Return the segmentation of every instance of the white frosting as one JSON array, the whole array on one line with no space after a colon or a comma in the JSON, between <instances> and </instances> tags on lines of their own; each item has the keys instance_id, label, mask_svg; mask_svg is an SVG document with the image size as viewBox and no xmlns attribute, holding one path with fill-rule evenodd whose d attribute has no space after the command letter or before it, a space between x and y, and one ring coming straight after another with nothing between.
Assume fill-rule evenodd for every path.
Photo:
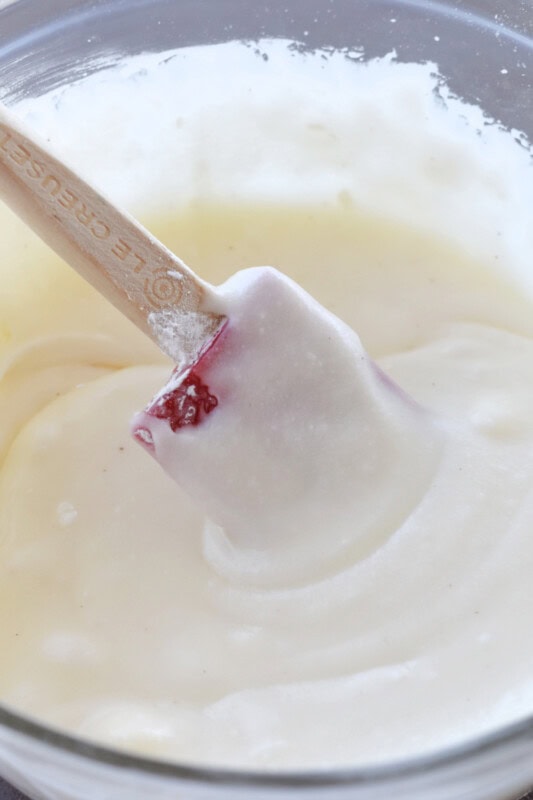
<instances>
[{"instance_id":1,"label":"white frosting","mask_svg":"<svg viewBox=\"0 0 533 800\"><path fill-rule=\"evenodd\" d=\"M268 62L237 43L137 58L39 100L27 101L18 109L97 183L131 210L154 219L155 232L208 281L219 284L241 267L270 263L287 273L336 316L310 306L306 295L268 270L245 274L222 289L234 325L220 341L220 356L201 366L220 403L198 426L172 434L172 469L218 527L129 439L128 420L167 379L170 365L149 342L2 210L0 322L0 602L0 701L62 728L128 750L193 762L274 769L374 763L435 750L533 713L533 657L530 640L533 497L533 321L529 261L533 248L531 163L527 148L441 87L430 65L397 65L391 57L362 66L340 55L301 55L280 41L263 43ZM280 467L279 445L294 445L295 420L287 403L274 434L267 428L278 398L274 377L277 360L248 364L249 349L230 350L252 332L260 352L265 349L252 298L262 282L271 294L268 339L300 378L317 380L297 362L302 340L288 343L283 324L289 315L326 371L337 364L347 396L320 382L310 415L296 415L309 478L329 493L327 516L354 505L363 520L335 519L328 537L317 523L323 504L317 495L306 501L307 478L294 468L295 450ZM283 503L260 507L261 494L233 488L240 478L263 486L269 473L304 525L289 524ZM341 504L324 476L345 473L342 458L354 469L353 497L343 482ZM304 428L332 402L326 437ZM151 436L164 461L165 422L149 420ZM417 402L413 406L375 373L370 358ZM266 392L267 414L246 413L246 403ZM332 473L314 457L327 440ZM263 451L269 441L268 461L253 458L257 434ZM252 496L253 527L241 510ZM367 459L352 461L356 439ZM201 469L209 470L210 484L197 481ZM223 452L230 426L236 434ZM227 505L228 485L237 504Z\"/></svg>"},{"instance_id":2,"label":"white frosting","mask_svg":"<svg viewBox=\"0 0 533 800\"><path fill-rule=\"evenodd\" d=\"M195 426L186 423L175 431L168 420L153 416L180 384L179 377L171 379L147 412L136 416L132 430L168 473L190 494L218 527L210 528L205 553L216 571L239 581L276 585L317 579L371 553L398 527L423 496L434 475L442 437L435 422L377 369L353 331L274 269L256 268L237 273L218 290L217 312L225 314L228 323L212 347L193 370L219 401ZM186 390L194 395L198 394L194 385Z\"/></svg>"}]
</instances>

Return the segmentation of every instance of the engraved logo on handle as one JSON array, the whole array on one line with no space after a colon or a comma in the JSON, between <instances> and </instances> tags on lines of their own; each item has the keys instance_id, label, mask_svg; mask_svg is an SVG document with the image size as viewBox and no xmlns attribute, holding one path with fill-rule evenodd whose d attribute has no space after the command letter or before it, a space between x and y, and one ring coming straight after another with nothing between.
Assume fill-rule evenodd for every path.
<instances>
[{"instance_id":1,"label":"engraved logo on handle","mask_svg":"<svg viewBox=\"0 0 533 800\"><path fill-rule=\"evenodd\" d=\"M141 273L148 269L146 261L135 249L134 245L125 238L115 236L111 226L98 215L97 211L79 198L66 181L59 178L46 162L46 155L36 154L24 138L18 139L15 134L0 123L0 160L9 160L11 169L19 175L25 184L34 183L38 185L38 194L54 198L61 213L67 212L94 240L108 244L108 251L112 262L122 264L135 274ZM173 269L158 268L154 271L148 270L143 285L146 302L156 311L179 303L183 293L182 282L185 276L175 271L175 266L171 261ZM61 223L61 214L53 214L55 221Z\"/></svg>"}]
</instances>

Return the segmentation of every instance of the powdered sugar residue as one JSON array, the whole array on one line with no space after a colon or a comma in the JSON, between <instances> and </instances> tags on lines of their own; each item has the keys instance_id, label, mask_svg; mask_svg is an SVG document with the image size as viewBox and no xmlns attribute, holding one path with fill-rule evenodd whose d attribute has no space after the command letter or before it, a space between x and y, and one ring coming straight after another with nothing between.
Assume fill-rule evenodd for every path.
<instances>
[{"instance_id":1,"label":"powdered sugar residue","mask_svg":"<svg viewBox=\"0 0 533 800\"><path fill-rule=\"evenodd\" d=\"M148 316L148 322L154 336L162 350L170 356L180 370L185 368L195 362L208 341L212 338L212 317L196 312L184 311L178 308L168 308L160 311L151 312Z\"/></svg>"}]
</instances>

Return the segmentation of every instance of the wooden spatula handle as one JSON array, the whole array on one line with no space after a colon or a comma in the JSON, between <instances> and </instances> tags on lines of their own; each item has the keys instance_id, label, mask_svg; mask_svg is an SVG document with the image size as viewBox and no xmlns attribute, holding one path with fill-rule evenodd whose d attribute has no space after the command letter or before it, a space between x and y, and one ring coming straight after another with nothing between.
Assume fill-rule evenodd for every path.
<instances>
[{"instance_id":1,"label":"wooden spatula handle","mask_svg":"<svg viewBox=\"0 0 533 800\"><path fill-rule=\"evenodd\" d=\"M0 196L51 247L101 293L174 358L176 351L194 358L205 343L221 325L222 317L209 311L211 288L203 282L179 259L125 212L120 210L63 163L8 110L0 104ZM183 340L177 342L175 351L164 336L162 340L152 322L158 313L181 311L179 318L185 321L194 319L195 325L172 325L174 335Z\"/></svg>"}]
</instances>

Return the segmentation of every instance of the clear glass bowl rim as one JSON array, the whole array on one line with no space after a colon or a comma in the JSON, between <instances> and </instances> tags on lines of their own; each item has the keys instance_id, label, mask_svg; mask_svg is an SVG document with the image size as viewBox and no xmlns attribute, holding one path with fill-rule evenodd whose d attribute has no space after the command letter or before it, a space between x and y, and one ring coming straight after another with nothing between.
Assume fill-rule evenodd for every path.
<instances>
[{"instance_id":1,"label":"clear glass bowl rim","mask_svg":"<svg viewBox=\"0 0 533 800\"><path fill-rule=\"evenodd\" d=\"M191 783L224 785L227 789L233 787L291 789L348 787L386 783L393 779L414 777L439 772L444 769L472 762L505 746L533 739L533 714L524 719L456 745L416 757L376 765L315 770L298 770L268 771L210 767L206 765L187 765L178 761L150 758L100 745L88 740L83 740L47 726L19 713L15 713L0 705L0 725L41 745L45 745L99 764L162 778L170 778Z\"/></svg>"}]
</instances>

